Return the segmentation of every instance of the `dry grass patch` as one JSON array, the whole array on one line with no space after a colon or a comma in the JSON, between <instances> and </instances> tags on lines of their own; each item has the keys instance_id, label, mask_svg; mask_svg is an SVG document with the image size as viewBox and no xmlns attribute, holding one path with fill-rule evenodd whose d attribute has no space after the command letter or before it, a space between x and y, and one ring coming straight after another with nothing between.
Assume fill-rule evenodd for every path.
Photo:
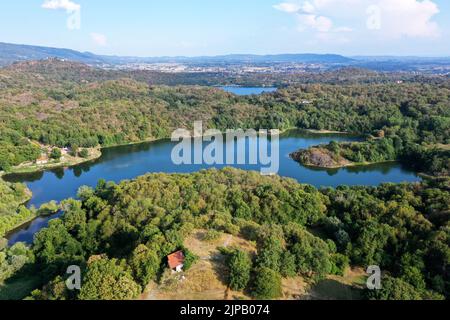
<instances>
[{"instance_id":1,"label":"dry grass patch","mask_svg":"<svg viewBox=\"0 0 450 320\"><path fill-rule=\"evenodd\" d=\"M435 147L441 150L448 151L450 150L450 144L436 144Z\"/></svg>"},{"instance_id":2,"label":"dry grass patch","mask_svg":"<svg viewBox=\"0 0 450 320\"><path fill-rule=\"evenodd\" d=\"M305 281L303 277L299 276L297 276L297 277L285 279L282 280L282 289L283 295L282 300L297 300L301 299L301 297L305 296L309 287L308 283Z\"/></svg>"},{"instance_id":3,"label":"dry grass patch","mask_svg":"<svg viewBox=\"0 0 450 320\"><path fill-rule=\"evenodd\" d=\"M355 268L353 269L349 269L343 277L339 276L328 276L327 279L321 281L312 287L304 299L319 300L360 300L362 297L362 291L367 275L362 268Z\"/></svg>"},{"instance_id":4,"label":"dry grass patch","mask_svg":"<svg viewBox=\"0 0 450 320\"><path fill-rule=\"evenodd\" d=\"M234 247L254 255L256 254L256 244L240 237L221 233L209 241L208 232L204 230L198 230L185 240L184 246L199 257L199 261L193 265L191 269L184 273L176 274L166 271L159 284L151 283L147 288L146 292L140 299L147 300L248 300L252 298L244 293L231 291L226 284L226 279L228 272L225 262L225 257L219 252L218 247ZM345 277L329 277L328 282L322 283L310 290L310 286L304 278L299 276L282 280L282 300L315 299L332 299L327 297L327 291L332 298L337 294L342 295L342 287L356 283L363 270L349 270ZM340 284L336 290L328 283L334 281Z\"/></svg>"},{"instance_id":5,"label":"dry grass patch","mask_svg":"<svg viewBox=\"0 0 450 320\"><path fill-rule=\"evenodd\" d=\"M222 267L214 262L202 260L197 263L187 272L180 274L173 274L168 272L164 275L160 285L151 289L147 295L147 299L160 300L224 300L238 298L245 299L246 297L240 293L229 292L226 285L221 279L220 269L217 267Z\"/></svg>"},{"instance_id":6,"label":"dry grass patch","mask_svg":"<svg viewBox=\"0 0 450 320\"><path fill-rule=\"evenodd\" d=\"M208 231L203 230L197 230L189 237L185 240L184 245L192 252L198 256L202 259L210 259L219 254L218 247L235 247L252 254L256 254L256 244L246 240L240 237L222 233L220 233L216 239L211 240L207 240Z\"/></svg>"},{"instance_id":7,"label":"dry grass patch","mask_svg":"<svg viewBox=\"0 0 450 320\"><path fill-rule=\"evenodd\" d=\"M226 276L228 271L225 265L225 258L218 250L219 247L237 247L253 255L256 251L255 244L239 237L222 233L212 240L207 240L207 231L203 230L197 230L189 237L185 241L184 245L192 252L199 257L199 261L192 266L187 272L177 274L171 273L168 269L164 274L159 285L154 283L150 284L142 298L146 300L220 300L251 299L243 293L230 291L226 284Z\"/></svg>"}]
</instances>

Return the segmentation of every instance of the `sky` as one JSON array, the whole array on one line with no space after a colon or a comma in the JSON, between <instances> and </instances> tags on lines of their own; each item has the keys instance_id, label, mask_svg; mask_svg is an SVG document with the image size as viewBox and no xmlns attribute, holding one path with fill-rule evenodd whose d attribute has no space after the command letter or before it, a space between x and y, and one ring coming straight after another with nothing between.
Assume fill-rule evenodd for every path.
<instances>
[{"instance_id":1,"label":"sky","mask_svg":"<svg viewBox=\"0 0 450 320\"><path fill-rule=\"evenodd\" d=\"M21 1L1 0L0 5L0 42L27 44L67 48L100 54L138 56L190 56L246 53L253 54L301 53L334 53L348 56L363 55L440 56L450 56L450 0L200 0L25 0Z\"/></svg>"}]
</instances>

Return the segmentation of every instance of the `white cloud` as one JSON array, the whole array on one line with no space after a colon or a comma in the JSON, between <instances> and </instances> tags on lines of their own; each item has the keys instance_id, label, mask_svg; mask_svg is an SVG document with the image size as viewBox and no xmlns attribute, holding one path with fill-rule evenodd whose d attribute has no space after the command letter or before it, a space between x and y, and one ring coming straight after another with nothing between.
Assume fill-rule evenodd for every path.
<instances>
[{"instance_id":1,"label":"white cloud","mask_svg":"<svg viewBox=\"0 0 450 320\"><path fill-rule=\"evenodd\" d=\"M381 11L381 22L380 20L381 31L385 36L394 37L436 37L440 35L440 30L438 24L431 19L440 12L436 3L429 0L420 1L414 0L379 0L378 5Z\"/></svg>"},{"instance_id":2,"label":"white cloud","mask_svg":"<svg viewBox=\"0 0 450 320\"><path fill-rule=\"evenodd\" d=\"M107 44L107 37L105 35L97 33L91 33L91 38L94 43L99 46L106 46Z\"/></svg>"},{"instance_id":3,"label":"white cloud","mask_svg":"<svg viewBox=\"0 0 450 320\"><path fill-rule=\"evenodd\" d=\"M348 32L352 32L353 30L352 28L348 27L339 27L337 28L333 31L343 33Z\"/></svg>"},{"instance_id":4,"label":"white cloud","mask_svg":"<svg viewBox=\"0 0 450 320\"><path fill-rule=\"evenodd\" d=\"M390 39L405 37L416 38L420 37L424 38L437 37L440 35L440 29L437 23L433 21L434 16L440 12L435 0L307 0L293 0L280 3L274 6L275 9L285 12L294 16L298 24L297 29L302 32L310 30L314 32L323 39L329 38L324 35L325 32L330 34L345 33L350 34L356 27L359 35L373 33L377 34L383 38ZM375 28L368 30L361 26L366 26L369 18L368 7L375 7L379 13L379 28Z\"/></svg>"},{"instance_id":5,"label":"white cloud","mask_svg":"<svg viewBox=\"0 0 450 320\"><path fill-rule=\"evenodd\" d=\"M284 2L273 6L277 10L289 13L294 13L298 12L301 8L301 6L295 3Z\"/></svg>"},{"instance_id":6,"label":"white cloud","mask_svg":"<svg viewBox=\"0 0 450 320\"><path fill-rule=\"evenodd\" d=\"M297 29L300 31L304 31L310 29L320 33L335 32L340 32L344 30L347 32L352 28L342 27L334 28L334 23L331 18L321 13L322 9L326 8L337 3L359 1L357 0L312 0L310 1L284 2L274 6L275 9L291 14L295 15L298 23Z\"/></svg>"},{"instance_id":7,"label":"white cloud","mask_svg":"<svg viewBox=\"0 0 450 320\"><path fill-rule=\"evenodd\" d=\"M42 8L54 10L62 9L67 11L68 12L72 12L81 10L81 6L78 4L69 0L44 0L46 1L42 4Z\"/></svg>"},{"instance_id":8,"label":"white cloud","mask_svg":"<svg viewBox=\"0 0 450 320\"><path fill-rule=\"evenodd\" d=\"M333 27L333 21L330 19L324 16L318 16L314 14L298 14L297 19L299 23L298 30L302 31L306 28L311 28L316 30L319 32L330 32Z\"/></svg>"},{"instance_id":9,"label":"white cloud","mask_svg":"<svg viewBox=\"0 0 450 320\"><path fill-rule=\"evenodd\" d=\"M311 14L315 12L315 6L311 3L307 1L306 1L301 8L301 10L303 13L307 13Z\"/></svg>"}]
</instances>

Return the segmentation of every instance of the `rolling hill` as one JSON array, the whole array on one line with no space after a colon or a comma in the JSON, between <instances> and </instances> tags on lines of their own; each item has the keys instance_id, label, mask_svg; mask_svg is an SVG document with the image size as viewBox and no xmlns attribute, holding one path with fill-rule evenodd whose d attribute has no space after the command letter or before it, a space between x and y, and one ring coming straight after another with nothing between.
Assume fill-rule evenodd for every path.
<instances>
[{"instance_id":1,"label":"rolling hill","mask_svg":"<svg viewBox=\"0 0 450 320\"><path fill-rule=\"evenodd\" d=\"M334 54L295 54L261 55L238 54L215 56L187 57L132 57L106 56L98 55L88 52L81 52L69 49L53 48L49 47L4 43L0 43L0 66L8 65L20 61L39 60L53 58L64 59L91 65L101 65L106 64L113 65L131 63L174 63L197 64L206 64L211 63L215 64L224 63L251 63L255 64L268 63L313 63L336 64L346 64L351 63L353 59Z\"/></svg>"}]
</instances>

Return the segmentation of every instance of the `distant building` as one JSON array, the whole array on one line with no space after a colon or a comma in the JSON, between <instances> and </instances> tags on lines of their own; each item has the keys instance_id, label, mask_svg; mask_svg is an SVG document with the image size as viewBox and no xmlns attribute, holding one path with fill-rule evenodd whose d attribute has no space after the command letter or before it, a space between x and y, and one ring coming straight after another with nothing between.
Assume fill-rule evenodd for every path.
<instances>
[{"instance_id":1,"label":"distant building","mask_svg":"<svg viewBox=\"0 0 450 320\"><path fill-rule=\"evenodd\" d=\"M178 251L168 256L168 264L170 269L176 272L182 272L183 270L185 259L185 257L183 251Z\"/></svg>"}]
</instances>

